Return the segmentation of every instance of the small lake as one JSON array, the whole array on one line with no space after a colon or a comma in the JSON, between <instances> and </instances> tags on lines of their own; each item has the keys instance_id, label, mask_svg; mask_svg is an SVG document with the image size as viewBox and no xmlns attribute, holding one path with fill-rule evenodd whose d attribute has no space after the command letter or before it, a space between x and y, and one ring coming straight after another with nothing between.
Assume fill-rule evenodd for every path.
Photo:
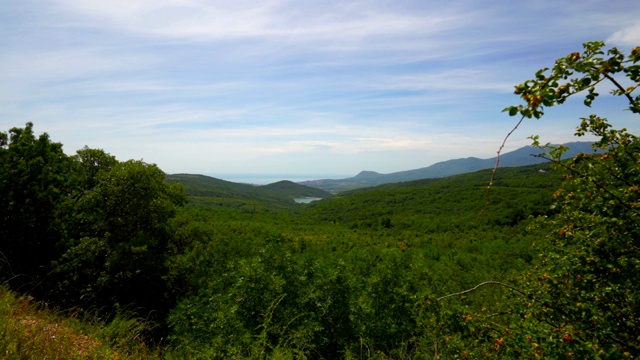
<instances>
[{"instance_id":1,"label":"small lake","mask_svg":"<svg viewBox=\"0 0 640 360\"><path fill-rule=\"evenodd\" d=\"M302 198L294 198L294 201L297 203L309 203L313 201L321 200L323 198L315 197L304 197Z\"/></svg>"}]
</instances>

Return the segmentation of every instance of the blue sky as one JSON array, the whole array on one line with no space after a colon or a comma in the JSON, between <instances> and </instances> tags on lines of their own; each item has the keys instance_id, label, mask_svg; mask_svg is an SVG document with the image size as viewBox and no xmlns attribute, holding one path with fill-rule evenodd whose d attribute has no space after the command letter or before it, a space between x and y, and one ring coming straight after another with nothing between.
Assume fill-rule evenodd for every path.
<instances>
[{"instance_id":1,"label":"blue sky","mask_svg":"<svg viewBox=\"0 0 640 360\"><path fill-rule=\"evenodd\" d=\"M351 176L364 169L386 173L424 167L443 160L464 157L492 158L516 119L500 112L505 106L519 103L512 86L532 77L537 69L552 65L556 58L581 49L584 41L602 40L627 51L640 43L640 2L635 0L575 1L346 1L260 0L256 1L138 0L0 0L0 132L33 121L36 133L46 132L70 154L83 147L101 148L122 160L138 159L157 164L167 173L242 174L260 173L318 177ZM579 117L594 111L610 116L616 124L637 131L640 127L631 114L619 111L625 104L606 96L590 110L575 102L558 109L548 109L546 118L526 122L507 144L507 151L529 144L531 134L540 134L544 142L576 141L572 136Z\"/></svg>"}]
</instances>

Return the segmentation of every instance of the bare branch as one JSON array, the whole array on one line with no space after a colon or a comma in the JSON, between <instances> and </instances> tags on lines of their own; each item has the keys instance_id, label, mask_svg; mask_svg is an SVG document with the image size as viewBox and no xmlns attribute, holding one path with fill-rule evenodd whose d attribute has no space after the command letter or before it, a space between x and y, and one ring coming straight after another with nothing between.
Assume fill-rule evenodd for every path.
<instances>
[{"instance_id":1,"label":"bare branch","mask_svg":"<svg viewBox=\"0 0 640 360\"><path fill-rule=\"evenodd\" d=\"M608 74L607 73L603 73L604 78L605 77L609 80L626 96L630 103L632 105L634 101L630 94L623 88L621 84L620 84L612 77Z\"/></svg>"},{"instance_id":2,"label":"bare branch","mask_svg":"<svg viewBox=\"0 0 640 360\"><path fill-rule=\"evenodd\" d=\"M437 360L438 358L438 343L436 342L434 342L434 350L435 348L434 360Z\"/></svg>"},{"instance_id":3,"label":"bare branch","mask_svg":"<svg viewBox=\"0 0 640 360\"><path fill-rule=\"evenodd\" d=\"M485 285L499 285L508 288L517 292L521 294L521 295L525 295L524 292L523 292L516 288L498 281L486 281L470 289L461 292L450 294L438 298L435 300L441 300L450 297L458 295L463 295L471 292Z\"/></svg>"},{"instance_id":4,"label":"bare branch","mask_svg":"<svg viewBox=\"0 0 640 360\"><path fill-rule=\"evenodd\" d=\"M518 128L523 121L525 117L524 114L521 118L512 129L506 136L500 146L497 153L496 159L496 163L492 171L492 174L487 189L487 194L485 204L481 211L480 210L479 216L483 214L487 207L489 206L491 193L491 188L492 188L496 173L500 163L500 159L502 151L506 143L509 138Z\"/></svg>"}]
</instances>

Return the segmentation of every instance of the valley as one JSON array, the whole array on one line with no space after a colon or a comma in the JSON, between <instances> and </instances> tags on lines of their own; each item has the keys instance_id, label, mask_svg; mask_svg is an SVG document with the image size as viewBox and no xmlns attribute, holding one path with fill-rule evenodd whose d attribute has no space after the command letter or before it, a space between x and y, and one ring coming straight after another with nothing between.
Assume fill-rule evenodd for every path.
<instances>
[{"instance_id":1,"label":"valley","mask_svg":"<svg viewBox=\"0 0 640 360\"><path fill-rule=\"evenodd\" d=\"M35 135L33 122L0 133L0 355L10 359L44 358L49 359L478 359L635 359L640 357L640 169L640 139L625 128L616 128L606 119L594 114L579 119L574 136L597 138L590 144L543 145L539 136L531 136L532 146L502 155L499 167L493 168L494 159L454 159L424 168L385 175L366 170L351 178L300 183L284 180L257 187L194 174L167 174L156 165L140 160L120 160L103 150L85 147L70 155L46 133ZM604 81L614 88L607 100L621 100L628 114L640 114L640 85L625 88L621 84L640 84L640 46L628 54L598 41L584 43L582 52L572 52L513 88L523 103L506 107L503 112L519 118L503 144L522 122L543 117L545 111L576 95L589 108L599 95L595 86ZM296 199L321 199L301 205Z\"/></svg>"}]
</instances>

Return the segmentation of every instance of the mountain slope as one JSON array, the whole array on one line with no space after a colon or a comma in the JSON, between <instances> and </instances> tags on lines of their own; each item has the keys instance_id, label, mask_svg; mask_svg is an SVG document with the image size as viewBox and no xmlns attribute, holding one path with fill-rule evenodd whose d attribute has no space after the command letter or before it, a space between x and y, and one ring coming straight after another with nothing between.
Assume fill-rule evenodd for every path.
<instances>
[{"instance_id":1,"label":"mountain slope","mask_svg":"<svg viewBox=\"0 0 640 360\"><path fill-rule=\"evenodd\" d=\"M166 176L166 181L171 182L177 182L184 185L186 194L192 199L197 198L201 200L206 197L209 200L216 199L225 200L220 203L225 204L233 203L236 207L240 205L245 205L257 203L265 205L276 205L287 206L296 204L293 199L299 197L312 197L327 198L333 195L323 190L306 186L288 181L284 181L262 186L255 186L247 184L236 183L215 178L203 175L185 174L173 174Z\"/></svg>"},{"instance_id":2,"label":"mountain slope","mask_svg":"<svg viewBox=\"0 0 640 360\"><path fill-rule=\"evenodd\" d=\"M496 165L496 158L484 159L469 157L470 158L454 159L436 163L428 167L386 174L381 174L371 171L363 171L354 177L335 180L331 179L313 180L302 182L300 184L325 190L335 192L390 183L403 182L431 178L437 178L492 168ZM547 162L548 161L535 155L541 154L541 150L531 146L526 146L500 156L500 167L509 167L531 165ZM563 156L569 158L581 152L591 152L591 142L574 142L565 144L571 149Z\"/></svg>"},{"instance_id":3,"label":"mountain slope","mask_svg":"<svg viewBox=\"0 0 640 360\"><path fill-rule=\"evenodd\" d=\"M332 196L331 194L321 189L310 187L286 180L283 180L278 182L258 187L259 189L269 191L270 194L275 194L281 197L286 197L290 198L297 197L308 197L327 198Z\"/></svg>"},{"instance_id":4,"label":"mountain slope","mask_svg":"<svg viewBox=\"0 0 640 360\"><path fill-rule=\"evenodd\" d=\"M505 168L497 172L489 199L486 186L491 176L492 170L488 169L442 178L434 178L387 184L374 187L356 189L342 192L330 200L318 203L304 209L307 213L312 214L325 221L345 222L355 227L365 224L374 225L386 218L397 224L402 223L404 227L415 221L420 223L425 216L432 218L441 217L444 224L451 218L476 220L480 213L492 224L505 225L512 225L524 219L530 214L542 214L549 211L552 195L561 183L561 174L547 163ZM491 205L485 208L487 199Z\"/></svg>"}]
</instances>

